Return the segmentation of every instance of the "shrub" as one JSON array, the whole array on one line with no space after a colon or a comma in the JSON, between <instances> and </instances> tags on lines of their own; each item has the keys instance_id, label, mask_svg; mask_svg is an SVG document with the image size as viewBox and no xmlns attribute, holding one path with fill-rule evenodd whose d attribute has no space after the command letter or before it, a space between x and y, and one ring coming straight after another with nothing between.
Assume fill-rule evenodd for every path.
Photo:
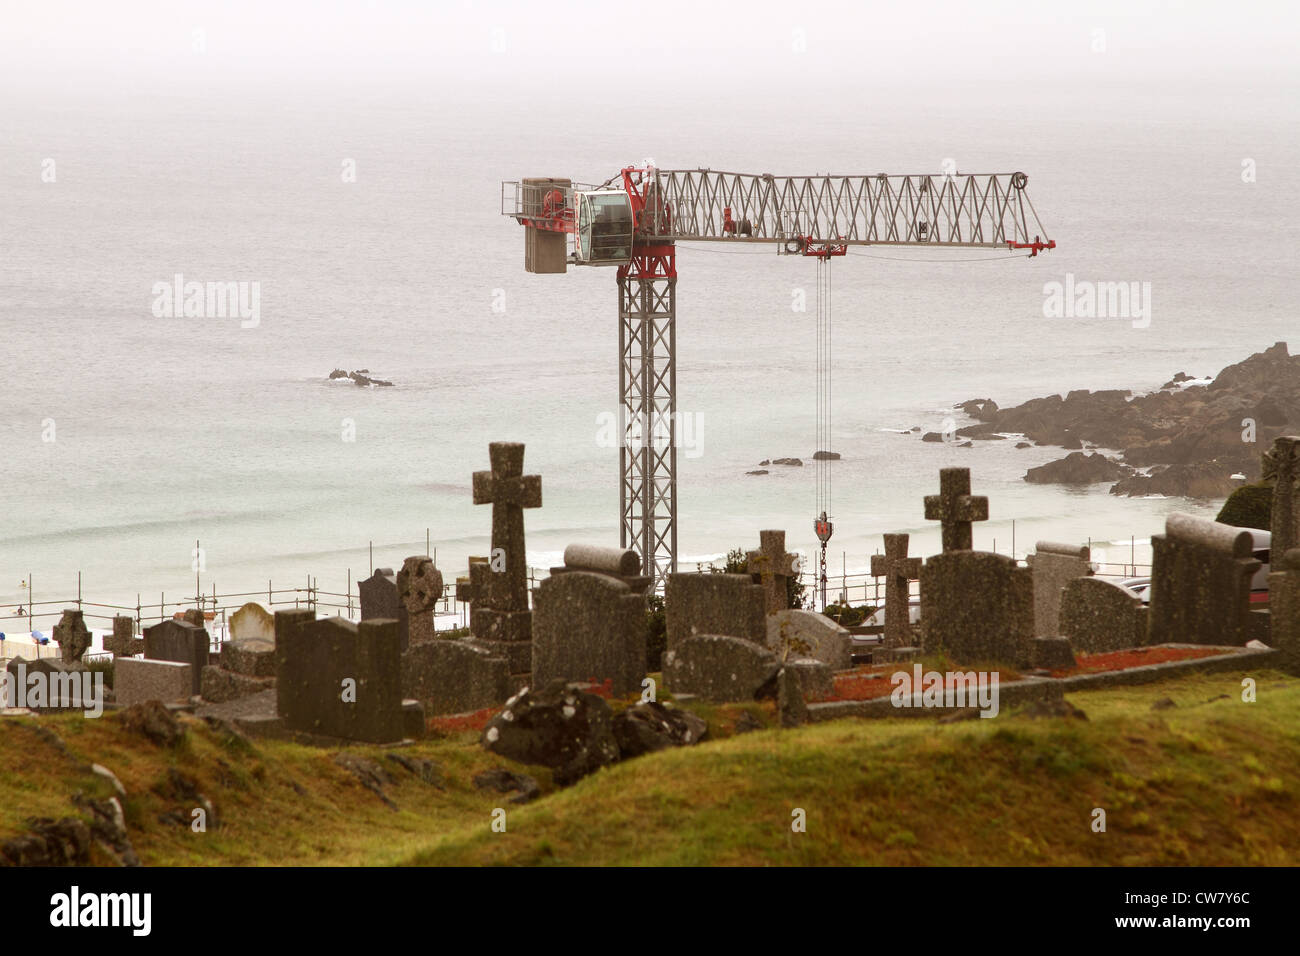
<instances>
[{"instance_id":1,"label":"shrub","mask_svg":"<svg viewBox=\"0 0 1300 956\"><path fill-rule=\"evenodd\" d=\"M1229 496L1216 518L1218 522L1238 527L1266 530L1270 530L1273 487L1271 482L1261 481L1239 487Z\"/></svg>"}]
</instances>

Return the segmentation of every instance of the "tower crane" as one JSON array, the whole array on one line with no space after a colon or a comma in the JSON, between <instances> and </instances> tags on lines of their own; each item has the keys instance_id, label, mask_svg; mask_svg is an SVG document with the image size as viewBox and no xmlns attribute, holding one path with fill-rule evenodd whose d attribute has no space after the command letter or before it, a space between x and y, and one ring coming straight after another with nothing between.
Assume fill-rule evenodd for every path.
<instances>
[{"instance_id":1,"label":"tower crane","mask_svg":"<svg viewBox=\"0 0 1300 956\"><path fill-rule=\"evenodd\" d=\"M678 242L717 241L774 245L778 253L816 258L818 271L817 497L814 529L821 543L819 588L825 606L826 545L832 533L830 498L830 262L853 246L897 246L945 249L978 248L1028 251L1029 257L1053 248L1026 192L1026 173L778 176L697 169L670 170L630 165L600 185L584 185L565 178L530 178L502 183L502 213L525 227L525 270L534 274L566 273L568 265L616 267L619 306L619 409L620 543L637 551L658 588L676 568L677 544L676 291Z\"/></svg>"}]
</instances>

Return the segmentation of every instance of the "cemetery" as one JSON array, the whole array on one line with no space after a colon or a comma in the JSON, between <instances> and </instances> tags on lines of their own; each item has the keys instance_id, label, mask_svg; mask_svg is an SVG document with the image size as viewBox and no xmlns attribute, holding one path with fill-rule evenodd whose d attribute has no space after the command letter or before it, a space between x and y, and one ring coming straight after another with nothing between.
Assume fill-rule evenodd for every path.
<instances>
[{"instance_id":1,"label":"cemetery","mask_svg":"<svg viewBox=\"0 0 1300 956\"><path fill-rule=\"evenodd\" d=\"M131 617L115 619L106 662L88 658L91 641L81 610L68 609L54 630L60 659L9 661L6 682L33 668L70 677L96 669L111 674L103 720L85 720L58 704L4 711L0 732L0 861L7 864L179 862L320 862L329 863L630 862L646 851L653 862L852 862L1295 863L1293 815L1300 756L1291 742L1300 705L1300 488L1289 469L1297 438L1279 437L1265 463L1286 477L1274 485L1274 537L1289 549L1270 558L1268 605L1253 603L1251 582L1262 567L1248 530L1175 511L1154 541L1149 601L1094 572L1087 545L1041 541L1026 561L973 548L972 527L995 509L966 468L944 467L916 510L943 529L940 553L910 556L908 533L889 533L870 570L884 584L884 628L866 645L837 620L797 600L798 556L787 552L785 530L755 528L756 546L724 571L671 572L664 584L664 654L652 668L647 624L654 583L634 549L574 541L546 579L528 588L524 511L543 507L541 476L525 474L523 444L492 443L486 469L472 473L472 505L489 506L491 557L470 560L469 574L448 585L431 556L411 556L360 581L360 620L250 602L231 615L225 639L215 643L199 610L136 630ZM952 843L926 831L942 819L950 790L985 791L1004 793L1001 829L1019 836ZM1233 818L1234 840L1206 847L1151 822L1155 814L1196 815L1187 795L1207 788L1247 814ZM783 851L781 818L807 803L840 837ZM1060 821L1109 802L1118 840L1091 846ZM295 847L294 802L324 813L327 833L315 857ZM451 587L470 604L465 631L438 631L434 611ZM658 850L617 825L629 812L661 835ZM1248 771L1216 775L1182 753L1209 754ZM221 838L210 848L187 825L197 810ZM1192 829L1227 826L1216 809L1197 817ZM727 795L739 792L751 810L727 818ZM48 796L35 816L21 796L35 787ZM907 615L913 582L920 584L920 622ZM671 836L723 829L716 843ZM514 819L498 840L488 811ZM583 818L607 843L573 834ZM1053 802L1052 823L1035 823L1044 799Z\"/></svg>"}]
</instances>

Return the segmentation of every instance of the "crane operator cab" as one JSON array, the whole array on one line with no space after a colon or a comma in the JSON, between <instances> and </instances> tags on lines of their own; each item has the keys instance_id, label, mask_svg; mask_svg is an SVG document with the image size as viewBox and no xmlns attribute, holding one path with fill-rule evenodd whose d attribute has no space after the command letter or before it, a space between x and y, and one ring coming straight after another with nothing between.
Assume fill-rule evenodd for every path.
<instances>
[{"instance_id":1,"label":"crane operator cab","mask_svg":"<svg viewBox=\"0 0 1300 956\"><path fill-rule=\"evenodd\" d=\"M576 259L579 264L594 265L622 265L631 259L633 240L633 215L630 197L622 190L601 190L577 193L577 227L574 246Z\"/></svg>"}]
</instances>

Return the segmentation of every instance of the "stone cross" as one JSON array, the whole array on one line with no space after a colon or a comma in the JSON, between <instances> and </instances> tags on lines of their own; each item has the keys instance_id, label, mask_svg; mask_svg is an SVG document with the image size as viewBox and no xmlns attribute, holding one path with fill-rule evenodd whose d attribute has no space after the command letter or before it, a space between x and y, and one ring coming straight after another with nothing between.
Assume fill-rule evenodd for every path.
<instances>
[{"instance_id":1,"label":"stone cross","mask_svg":"<svg viewBox=\"0 0 1300 956\"><path fill-rule=\"evenodd\" d=\"M1289 550L1300 547L1300 436L1282 436L1275 439L1272 448L1263 455L1263 475L1274 480L1271 514L1271 554L1283 557Z\"/></svg>"},{"instance_id":2,"label":"stone cross","mask_svg":"<svg viewBox=\"0 0 1300 956\"><path fill-rule=\"evenodd\" d=\"M960 550L972 550L972 522L988 520L988 500L986 496L971 496L970 491L970 470L966 468L945 468L940 470L940 494L925 496L925 519L942 521L942 549L944 553Z\"/></svg>"},{"instance_id":3,"label":"stone cross","mask_svg":"<svg viewBox=\"0 0 1300 956\"><path fill-rule=\"evenodd\" d=\"M797 574L798 556L785 552L785 530L760 530L760 550L747 552L748 563L747 568L748 573L759 578L764 591L765 612L771 615L789 607L787 579Z\"/></svg>"},{"instance_id":4,"label":"stone cross","mask_svg":"<svg viewBox=\"0 0 1300 956\"><path fill-rule=\"evenodd\" d=\"M396 577L397 595L408 615L408 637L402 650L411 645L436 638L434 617L437 603L442 597L443 583L441 572L434 566L431 558L427 556L415 556L406 558Z\"/></svg>"},{"instance_id":5,"label":"stone cross","mask_svg":"<svg viewBox=\"0 0 1300 956\"><path fill-rule=\"evenodd\" d=\"M471 605L481 597L485 596L473 572L474 564L488 564L488 558L479 556L469 556L468 561L468 573L464 576L457 577L455 587L455 601L466 603Z\"/></svg>"},{"instance_id":6,"label":"stone cross","mask_svg":"<svg viewBox=\"0 0 1300 956\"><path fill-rule=\"evenodd\" d=\"M922 561L919 557L908 558L909 534L884 534L885 554L871 556L871 575L885 578L886 611L885 616L884 647L902 647L911 645L909 581L921 577Z\"/></svg>"},{"instance_id":7,"label":"stone cross","mask_svg":"<svg viewBox=\"0 0 1300 956\"><path fill-rule=\"evenodd\" d=\"M53 638L60 647L63 664L71 664L80 662L92 643L92 637L84 622L83 612L79 609L64 609L60 622L53 627Z\"/></svg>"},{"instance_id":8,"label":"stone cross","mask_svg":"<svg viewBox=\"0 0 1300 956\"><path fill-rule=\"evenodd\" d=\"M541 476L523 474L524 444L496 442L489 445L491 470L472 473L473 503L492 504L492 552L489 563L492 572L488 578L486 596L477 595L475 613L482 618L486 631L479 636L503 640L523 640L529 637L528 600L523 509L540 507L542 502Z\"/></svg>"}]
</instances>

